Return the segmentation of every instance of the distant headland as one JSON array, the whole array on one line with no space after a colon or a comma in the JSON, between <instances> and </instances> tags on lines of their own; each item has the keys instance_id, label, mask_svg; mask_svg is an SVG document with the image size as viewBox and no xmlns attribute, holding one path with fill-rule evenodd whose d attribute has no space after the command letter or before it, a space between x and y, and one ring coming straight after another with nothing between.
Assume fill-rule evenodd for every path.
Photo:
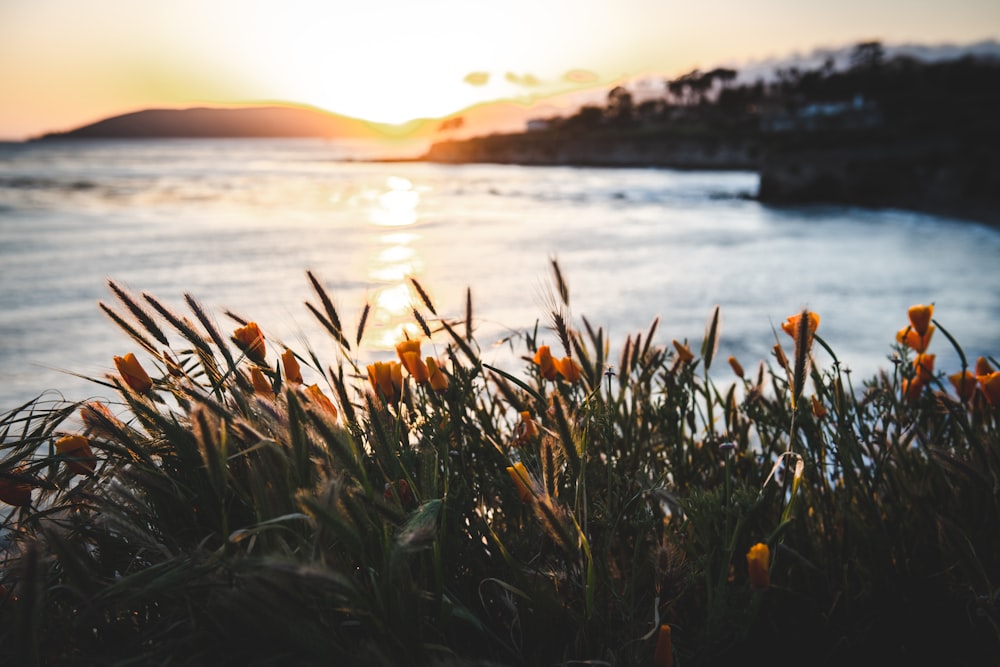
<instances>
[{"instance_id":1,"label":"distant headland","mask_svg":"<svg viewBox=\"0 0 1000 667\"><path fill-rule=\"evenodd\" d=\"M33 141L61 139L148 139L171 138L332 138L377 136L374 124L315 109L281 106L261 106L257 107L227 108L148 109L119 115L67 131L46 134Z\"/></svg>"}]
</instances>

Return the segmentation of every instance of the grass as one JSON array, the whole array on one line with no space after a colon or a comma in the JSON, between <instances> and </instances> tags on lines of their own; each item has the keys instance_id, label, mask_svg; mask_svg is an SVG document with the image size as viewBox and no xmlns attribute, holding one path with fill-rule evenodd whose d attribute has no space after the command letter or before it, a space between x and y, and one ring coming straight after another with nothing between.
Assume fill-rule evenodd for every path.
<instances>
[{"instance_id":1,"label":"grass","mask_svg":"<svg viewBox=\"0 0 1000 667\"><path fill-rule=\"evenodd\" d=\"M816 315L800 312L776 332L775 357L746 374L737 360L716 359L721 327L716 307L697 351L686 342L657 343L658 323L627 337L613 360L605 333L583 318L579 331L564 315L570 292L556 263L548 325L522 334L524 367L504 370L481 362L469 297L465 322L442 319L421 286L413 318L424 335L399 347L399 361L361 366L356 361L365 331L347 332L320 280L308 274L319 305L308 306L340 348L337 364L326 364L311 350L287 350L266 339L266 328L230 315L231 336L189 295L186 314L172 312L152 296L110 285L115 301L100 306L134 341L133 353L115 359L119 374L97 379L121 397L110 403L28 403L0 417L0 499L5 503L0 550L0 654L24 665L122 664L727 665L746 660L831 665L893 661L970 665L1000 651L1000 412L995 358L971 364L928 306L903 313L892 367L857 386L823 339ZM953 386L945 373L934 373L929 330L937 329L959 352L968 379Z\"/></svg>"}]
</instances>

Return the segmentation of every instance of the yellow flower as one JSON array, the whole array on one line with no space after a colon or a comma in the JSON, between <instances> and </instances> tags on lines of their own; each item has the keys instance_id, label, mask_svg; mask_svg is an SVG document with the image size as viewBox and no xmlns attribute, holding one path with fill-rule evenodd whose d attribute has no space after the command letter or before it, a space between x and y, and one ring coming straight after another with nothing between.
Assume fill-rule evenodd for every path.
<instances>
[{"instance_id":1,"label":"yellow flower","mask_svg":"<svg viewBox=\"0 0 1000 667\"><path fill-rule=\"evenodd\" d=\"M757 543L751 547L746 556L749 577L751 589L760 591L765 590L769 587L770 582L769 573L769 566L770 554L768 546L763 543Z\"/></svg>"},{"instance_id":2,"label":"yellow flower","mask_svg":"<svg viewBox=\"0 0 1000 667\"><path fill-rule=\"evenodd\" d=\"M428 356L426 359L426 364L428 371L428 381L432 389L439 392L443 392L448 388L449 382L448 377L443 373L436 360L432 357Z\"/></svg>"},{"instance_id":3,"label":"yellow flower","mask_svg":"<svg viewBox=\"0 0 1000 667\"><path fill-rule=\"evenodd\" d=\"M300 366L294 354L290 349L286 349L281 355L282 364L286 380L292 384L303 384Z\"/></svg>"},{"instance_id":4,"label":"yellow flower","mask_svg":"<svg viewBox=\"0 0 1000 667\"><path fill-rule=\"evenodd\" d=\"M402 365L394 361L387 362L376 362L367 366L370 383L376 395L391 403L397 402L401 396L402 388Z\"/></svg>"},{"instance_id":5,"label":"yellow flower","mask_svg":"<svg viewBox=\"0 0 1000 667\"><path fill-rule=\"evenodd\" d=\"M251 380L255 393L269 399L273 399L274 395L271 384L265 377L263 373L258 367L255 366L251 368Z\"/></svg>"},{"instance_id":6,"label":"yellow flower","mask_svg":"<svg viewBox=\"0 0 1000 667\"><path fill-rule=\"evenodd\" d=\"M1000 371L995 371L978 378L982 389L989 403L995 407L1000 407Z\"/></svg>"},{"instance_id":7,"label":"yellow flower","mask_svg":"<svg viewBox=\"0 0 1000 667\"><path fill-rule=\"evenodd\" d=\"M664 624L659 627L653 661L654 667L673 667L674 662L672 648L672 639L671 626Z\"/></svg>"},{"instance_id":8,"label":"yellow flower","mask_svg":"<svg viewBox=\"0 0 1000 667\"><path fill-rule=\"evenodd\" d=\"M687 345L681 343L675 339L672 342L677 352L677 358L679 362L691 363L694 359L694 356L690 349Z\"/></svg>"},{"instance_id":9,"label":"yellow flower","mask_svg":"<svg viewBox=\"0 0 1000 667\"><path fill-rule=\"evenodd\" d=\"M555 362L558 372L567 381L573 383L578 382L581 377L581 368L570 356L566 356Z\"/></svg>"},{"instance_id":10,"label":"yellow flower","mask_svg":"<svg viewBox=\"0 0 1000 667\"><path fill-rule=\"evenodd\" d=\"M317 384L312 384L305 388L304 391L309 400L318 406L323 410L335 421L338 415L338 410L331 400L325 395Z\"/></svg>"},{"instance_id":11,"label":"yellow flower","mask_svg":"<svg viewBox=\"0 0 1000 667\"><path fill-rule=\"evenodd\" d=\"M526 467L523 462L519 461L508 467L506 469L514 483L521 501L527 503L532 501L534 494L532 490L529 476Z\"/></svg>"},{"instance_id":12,"label":"yellow flower","mask_svg":"<svg viewBox=\"0 0 1000 667\"><path fill-rule=\"evenodd\" d=\"M123 357L115 356L113 359L117 369L122 378L128 386L138 393L143 394L147 393L151 389L153 385L152 381L141 365L138 361L133 353L128 353Z\"/></svg>"},{"instance_id":13,"label":"yellow flower","mask_svg":"<svg viewBox=\"0 0 1000 667\"><path fill-rule=\"evenodd\" d=\"M964 402L969 401L973 396L977 383L977 379L975 374L967 370L947 376L949 380L955 389L958 396Z\"/></svg>"},{"instance_id":14,"label":"yellow flower","mask_svg":"<svg viewBox=\"0 0 1000 667\"><path fill-rule=\"evenodd\" d=\"M60 438L55 443L55 448L58 455L69 458L66 462L69 470L75 474L89 475L95 470L96 461L87 438L79 435L72 435Z\"/></svg>"},{"instance_id":15,"label":"yellow flower","mask_svg":"<svg viewBox=\"0 0 1000 667\"><path fill-rule=\"evenodd\" d=\"M249 322L247 325L236 329L233 333L233 338L239 348L252 360L258 363L264 363L266 356L266 346L264 337L258 326L255 322Z\"/></svg>"},{"instance_id":16,"label":"yellow flower","mask_svg":"<svg viewBox=\"0 0 1000 667\"><path fill-rule=\"evenodd\" d=\"M744 378L744 370L738 360L733 356L729 356L728 361L735 374L740 378Z\"/></svg>"},{"instance_id":17,"label":"yellow flower","mask_svg":"<svg viewBox=\"0 0 1000 667\"><path fill-rule=\"evenodd\" d=\"M542 377L547 380L554 380L558 374L558 370L556 366L555 361L551 354L550 347L545 345L538 348L533 360L539 366Z\"/></svg>"},{"instance_id":18,"label":"yellow flower","mask_svg":"<svg viewBox=\"0 0 1000 667\"><path fill-rule=\"evenodd\" d=\"M933 313L933 304L929 305L918 304L911 306L908 310L908 317L912 327L917 333L921 337L927 334Z\"/></svg>"}]
</instances>

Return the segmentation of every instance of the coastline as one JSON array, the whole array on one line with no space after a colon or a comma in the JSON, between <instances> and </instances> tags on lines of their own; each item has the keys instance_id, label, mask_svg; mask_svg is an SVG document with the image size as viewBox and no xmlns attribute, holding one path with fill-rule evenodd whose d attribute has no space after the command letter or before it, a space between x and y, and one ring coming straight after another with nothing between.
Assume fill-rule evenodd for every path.
<instances>
[{"instance_id":1,"label":"coastline","mask_svg":"<svg viewBox=\"0 0 1000 667\"><path fill-rule=\"evenodd\" d=\"M953 218L1000 228L1000 163L990 141L978 146L962 145L955 141L930 138L914 141L875 140L862 142L857 135L810 137L767 142L761 137L584 136L564 137L549 133L499 134L433 143L425 154L416 158L374 160L380 162L424 162L440 164L505 164L521 166L547 166L732 171L757 171L761 185L752 198L770 206L837 204L874 209L894 208Z\"/></svg>"}]
</instances>

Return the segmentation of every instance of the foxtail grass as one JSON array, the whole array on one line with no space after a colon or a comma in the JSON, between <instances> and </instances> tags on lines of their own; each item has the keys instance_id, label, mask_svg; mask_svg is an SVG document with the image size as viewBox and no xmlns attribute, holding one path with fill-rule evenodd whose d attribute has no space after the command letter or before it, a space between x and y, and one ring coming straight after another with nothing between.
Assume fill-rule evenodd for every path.
<instances>
[{"instance_id":1,"label":"foxtail grass","mask_svg":"<svg viewBox=\"0 0 1000 667\"><path fill-rule=\"evenodd\" d=\"M473 330L471 291L452 320L416 280L418 343L433 346L442 375L432 383L420 353L386 364L378 373L356 361L371 306L365 305L351 347L332 297L311 271L306 278L320 304L306 306L343 353L331 365L310 349L292 352L311 378L301 383L284 371L272 341L256 362L247 357L193 296L184 296L193 320L109 282L119 307L100 304L151 377L150 387L113 375L93 380L118 392L115 401L52 402L48 393L0 416L0 652L12 664L263 664L456 665L655 664L725 665L760 659L784 665L919 660L974 665L980 655L1000 655L1000 502L1000 400L987 383L997 358L979 360L974 391L948 383L949 372L971 369L957 341L933 320L962 357L961 369L914 368L914 349L890 343L898 363L859 384L800 312L791 361L775 346L776 369L764 359L748 374L739 363L714 364L723 334L720 308L712 309L698 356L673 337L658 343L659 317L614 348L602 328L570 318L568 282L553 260L554 293L540 319L552 325L523 331L524 366L484 364ZM86 437L92 471L62 447L73 434ZM533 362L543 344L566 354L551 370Z\"/></svg>"}]
</instances>

